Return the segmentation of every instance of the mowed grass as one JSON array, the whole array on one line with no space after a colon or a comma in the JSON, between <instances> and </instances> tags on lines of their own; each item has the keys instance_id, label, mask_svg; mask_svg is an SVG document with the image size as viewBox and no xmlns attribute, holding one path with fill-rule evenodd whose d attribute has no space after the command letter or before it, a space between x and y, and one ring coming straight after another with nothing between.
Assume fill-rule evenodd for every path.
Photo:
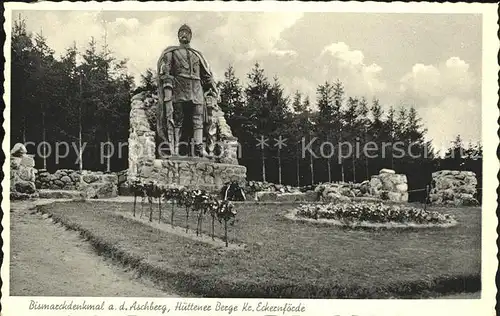
<instances>
[{"instance_id":1,"label":"mowed grass","mask_svg":"<svg viewBox=\"0 0 500 316\"><path fill-rule=\"evenodd\" d=\"M110 255L146 274L152 275L160 283L168 283L181 292L210 297L252 297L325 298L412 298L429 297L462 292L476 292L480 290L480 272L481 208L432 209L454 215L459 222L458 226L450 228L354 230L346 228L291 221L282 216L292 206L249 203L235 205L238 211L234 225L229 225L229 242L244 243L247 247L243 250L222 251L199 241L158 230L133 220L117 216L114 212L132 212L133 203L110 203L93 201L59 203L41 207L41 211L50 213L53 218L72 228L82 231L102 253ZM185 208L175 208L175 226L185 226ZM163 205L162 219L169 224L171 205ZM206 216L203 225L204 233L208 235L211 225L210 217ZM195 213L191 213L189 227L193 233L196 226ZM216 233L220 238L223 234L222 225L216 222ZM154 220L158 221L158 208L154 203ZM149 208L146 203L144 216L149 216ZM140 202L136 211L140 213Z\"/></svg>"}]
</instances>

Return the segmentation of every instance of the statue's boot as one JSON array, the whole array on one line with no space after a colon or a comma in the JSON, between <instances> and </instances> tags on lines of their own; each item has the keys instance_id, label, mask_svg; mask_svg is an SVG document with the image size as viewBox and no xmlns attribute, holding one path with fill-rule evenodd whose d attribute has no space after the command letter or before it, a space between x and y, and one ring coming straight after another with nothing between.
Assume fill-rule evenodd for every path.
<instances>
[{"instance_id":1,"label":"statue's boot","mask_svg":"<svg viewBox=\"0 0 500 316\"><path fill-rule=\"evenodd\" d=\"M208 159L209 155L204 147L203 140L203 129L195 129L193 134L193 138L195 145L194 147L195 151L194 155L198 157L203 157Z\"/></svg>"}]
</instances>

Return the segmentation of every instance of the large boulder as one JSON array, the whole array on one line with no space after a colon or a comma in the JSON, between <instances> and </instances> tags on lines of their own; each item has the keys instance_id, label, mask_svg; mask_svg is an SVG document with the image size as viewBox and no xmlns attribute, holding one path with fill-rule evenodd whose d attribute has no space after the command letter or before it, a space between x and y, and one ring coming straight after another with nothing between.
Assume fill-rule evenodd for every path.
<instances>
[{"instance_id":1,"label":"large boulder","mask_svg":"<svg viewBox=\"0 0 500 316\"><path fill-rule=\"evenodd\" d=\"M12 157L21 157L27 154L27 150L24 144L18 143L16 143L12 149L10 153Z\"/></svg>"},{"instance_id":2,"label":"large boulder","mask_svg":"<svg viewBox=\"0 0 500 316\"><path fill-rule=\"evenodd\" d=\"M382 169L379 172L379 174L394 174L396 173L395 170L389 169L384 169L386 168Z\"/></svg>"},{"instance_id":3,"label":"large boulder","mask_svg":"<svg viewBox=\"0 0 500 316\"><path fill-rule=\"evenodd\" d=\"M95 183L84 185L81 189L81 194L82 198L87 199L113 198L117 196L117 188L115 184L107 182L103 183Z\"/></svg>"},{"instance_id":4,"label":"large boulder","mask_svg":"<svg viewBox=\"0 0 500 316\"><path fill-rule=\"evenodd\" d=\"M18 143L14 145L11 151L10 164L11 169L10 172L10 199L29 199L38 197L37 187L35 183L37 170L34 168L35 164L33 156L27 154L26 147L22 144Z\"/></svg>"},{"instance_id":5,"label":"large boulder","mask_svg":"<svg viewBox=\"0 0 500 316\"><path fill-rule=\"evenodd\" d=\"M475 197L476 193L477 180L475 174L470 171L446 170L443 170L432 173L432 188L429 195L431 203L437 205L475 206L480 204Z\"/></svg>"},{"instance_id":6,"label":"large boulder","mask_svg":"<svg viewBox=\"0 0 500 316\"><path fill-rule=\"evenodd\" d=\"M15 191L26 194L34 194L36 191L36 187L34 183L35 182L20 180L15 183Z\"/></svg>"},{"instance_id":7,"label":"large boulder","mask_svg":"<svg viewBox=\"0 0 500 316\"><path fill-rule=\"evenodd\" d=\"M400 174L396 174L394 170L388 169L382 169L379 173L379 175L372 176L369 185L370 195L374 197L380 198L384 200L388 200L398 202L408 202L408 188L407 179L406 175Z\"/></svg>"}]
</instances>

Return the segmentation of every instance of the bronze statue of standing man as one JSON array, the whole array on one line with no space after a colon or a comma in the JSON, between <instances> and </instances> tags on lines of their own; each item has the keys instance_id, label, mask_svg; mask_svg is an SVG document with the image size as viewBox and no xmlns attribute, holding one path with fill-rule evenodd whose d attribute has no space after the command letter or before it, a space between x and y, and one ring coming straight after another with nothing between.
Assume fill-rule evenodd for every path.
<instances>
[{"instance_id":1,"label":"bronze statue of standing man","mask_svg":"<svg viewBox=\"0 0 500 316\"><path fill-rule=\"evenodd\" d=\"M167 47L162 53L158 61L158 99L157 132L162 142L168 142L171 155L179 155L179 147L181 139L194 140L194 156L201 157L208 156L203 143L203 129L207 114L205 95L217 98L217 89L210 69L206 60L200 52L190 47L190 43L192 36L192 32L188 25L182 25L178 32L179 45Z\"/></svg>"}]
</instances>

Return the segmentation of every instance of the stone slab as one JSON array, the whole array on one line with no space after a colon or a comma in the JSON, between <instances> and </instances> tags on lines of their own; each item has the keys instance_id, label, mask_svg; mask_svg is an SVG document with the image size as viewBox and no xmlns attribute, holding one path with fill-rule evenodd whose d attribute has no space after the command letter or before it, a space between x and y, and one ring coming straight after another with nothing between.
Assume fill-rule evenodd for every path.
<instances>
[{"instance_id":1,"label":"stone slab","mask_svg":"<svg viewBox=\"0 0 500 316\"><path fill-rule=\"evenodd\" d=\"M129 180L138 179L145 183L151 181L167 186L170 185L178 185L193 189L202 189L210 191L219 191L227 182L234 181L244 185L246 177L246 167L240 165L216 163L208 160L200 159L160 159L139 161L137 165L137 176L129 176Z\"/></svg>"}]
</instances>

